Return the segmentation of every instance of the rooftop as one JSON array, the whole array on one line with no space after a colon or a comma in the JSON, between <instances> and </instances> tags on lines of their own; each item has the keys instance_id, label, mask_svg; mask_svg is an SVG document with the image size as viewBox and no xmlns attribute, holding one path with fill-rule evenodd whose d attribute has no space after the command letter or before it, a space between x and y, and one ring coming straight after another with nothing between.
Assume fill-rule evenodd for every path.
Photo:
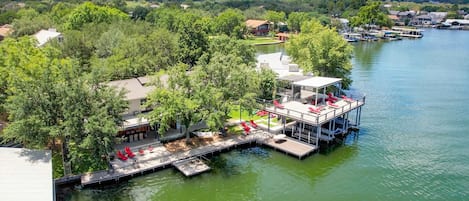
<instances>
[{"instance_id":1,"label":"rooftop","mask_svg":"<svg viewBox=\"0 0 469 201\"><path fill-rule=\"evenodd\" d=\"M322 88L339 83L340 83L342 79L338 78L322 77L317 76L315 77L311 77L311 78L295 82L292 84L296 85L308 87L318 88Z\"/></svg>"},{"instance_id":2,"label":"rooftop","mask_svg":"<svg viewBox=\"0 0 469 201\"><path fill-rule=\"evenodd\" d=\"M52 175L52 169L51 152L44 150L34 150L19 148L0 148L0 157L2 161L0 168L0 185L1 201L33 200L38 201L50 201L54 200L54 185Z\"/></svg>"},{"instance_id":3,"label":"rooftop","mask_svg":"<svg viewBox=\"0 0 469 201\"><path fill-rule=\"evenodd\" d=\"M278 77L282 77L290 75L303 75L302 70L298 68L299 67L295 64L290 63L290 57L285 55L284 56L282 52L278 52L276 53L262 54L257 56L257 64L258 68L265 67L267 67L271 69L276 73L277 73Z\"/></svg>"},{"instance_id":4,"label":"rooftop","mask_svg":"<svg viewBox=\"0 0 469 201\"><path fill-rule=\"evenodd\" d=\"M255 20L249 19L251 20L248 20L245 22L247 27L251 28L255 28L264 24L269 24L269 21L265 20Z\"/></svg>"},{"instance_id":5,"label":"rooftop","mask_svg":"<svg viewBox=\"0 0 469 201\"><path fill-rule=\"evenodd\" d=\"M137 78L133 78L129 79L112 81L108 82L108 86L115 87L119 89L122 89L126 91L126 95L125 100L138 100L146 98L149 92L150 92L155 88L152 86L148 86L147 84L149 81L149 77L141 77Z\"/></svg>"},{"instance_id":6,"label":"rooftop","mask_svg":"<svg viewBox=\"0 0 469 201\"><path fill-rule=\"evenodd\" d=\"M42 46L49 41L61 35L62 34L58 32L54 29L49 29L47 30L41 30L35 34L34 35L34 39L35 37L38 42L38 46Z\"/></svg>"}]
</instances>

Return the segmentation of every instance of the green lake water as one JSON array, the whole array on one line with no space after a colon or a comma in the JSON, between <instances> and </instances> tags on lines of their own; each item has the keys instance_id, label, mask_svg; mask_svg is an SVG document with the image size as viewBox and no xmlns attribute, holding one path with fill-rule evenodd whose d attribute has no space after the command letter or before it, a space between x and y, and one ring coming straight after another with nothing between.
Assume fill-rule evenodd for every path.
<instances>
[{"instance_id":1,"label":"green lake water","mask_svg":"<svg viewBox=\"0 0 469 201\"><path fill-rule=\"evenodd\" d=\"M352 76L354 81L352 87L359 90L367 95L367 101L362 114L361 128L358 140L348 139L344 145L327 154L315 154L301 161L269 149L254 148L232 151L214 159L214 171L191 178L186 178L180 173L172 169L168 169L136 178L118 185L101 189L83 189L72 192L68 200L77 201L106 200L182 200L225 201L258 200L274 201L295 200L416 200L469 200L469 32L460 31L426 30L423 39L355 44L355 51Z\"/></svg>"}]
</instances>

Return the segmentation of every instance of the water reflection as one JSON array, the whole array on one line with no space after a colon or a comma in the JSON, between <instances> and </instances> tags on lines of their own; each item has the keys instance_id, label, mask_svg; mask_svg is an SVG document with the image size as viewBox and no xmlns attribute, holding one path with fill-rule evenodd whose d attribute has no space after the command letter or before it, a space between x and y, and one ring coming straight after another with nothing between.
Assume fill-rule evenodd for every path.
<instances>
[{"instance_id":1,"label":"water reflection","mask_svg":"<svg viewBox=\"0 0 469 201\"><path fill-rule=\"evenodd\" d=\"M257 55L262 54L266 54L280 52L286 53L285 48L284 42L279 44L265 45L259 45L255 46L256 52Z\"/></svg>"},{"instance_id":2,"label":"water reflection","mask_svg":"<svg viewBox=\"0 0 469 201\"><path fill-rule=\"evenodd\" d=\"M358 64L353 67L359 66L362 70L370 70L375 60L379 59L380 53L383 46L385 42L360 42L353 45L354 47L354 63Z\"/></svg>"}]
</instances>

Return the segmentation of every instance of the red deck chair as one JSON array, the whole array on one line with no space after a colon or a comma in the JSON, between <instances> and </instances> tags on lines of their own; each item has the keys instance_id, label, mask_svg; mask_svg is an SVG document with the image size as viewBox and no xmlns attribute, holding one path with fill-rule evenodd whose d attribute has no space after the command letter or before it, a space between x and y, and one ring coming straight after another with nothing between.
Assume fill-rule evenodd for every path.
<instances>
[{"instance_id":1,"label":"red deck chair","mask_svg":"<svg viewBox=\"0 0 469 201\"><path fill-rule=\"evenodd\" d=\"M256 113L257 115L263 117L261 116L265 116L269 113L268 112L264 110L260 110L262 111L259 111Z\"/></svg>"},{"instance_id":2,"label":"red deck chair","mask_svg":"<svg viewBox=\"0 0 469 201\"><path fill-rule=\"evenodd\" d=\"M277 100L274 100L273 102L274 106L280 109L284 109L284 106L280 104Z\"/></svg>"},{"instance_id":3,"label":"red deck chair","mask_svg":"<svg viewBox=\"0 0 469 201\"><path fill-rule=\"evenodd\" d=\"M120 160L125 161L128 159L124 154L121 154L123 153L119 150L118 152L117 150L117 156Z\"/></svg>"},{"instance_id":4,"label":"red deck chair","mask_svg":"<svg viewBox=\"0 0 469 201\"><path fill-rule=\"evenodd\" d=\"M131 158L135 157L135 154L131 151L129 147L125 147L125 151L127 154L129 158Z\"/></svg>"},{"instance_id":5,"label":"red deck chair","mask_svg":"<svg viewBox=\"0 0 469 201\"><path fill-rule=\"evenodd\" d=\"M336 97L334 97L332 93L328 93L328 96L326 100L329 101L333 102L333 103L337 101L339 99Z\"/></svg>"},{"instance_id":6,"label":"red deck chair","mask_svg":"<svg viewBox=\"0 0 469 201\"><path fill-rule=\"evenodd\" d=\"M144 155L144 150L143 149L139 149L139 151L138 151L140 155Z\"/></svg>"},{"instance_id":7,"label":"red deck chair","mask_svg":"<svg viewBox=\"0 0 469 201\"><path fill-rule=\"evenodd\" d=\"M353 102L356 100L352 100L354 99L348 97L344 95L342 95L342 99L347 102Z\"/></svg>"},{"instance_id":8,"label":"red deck chair","mask_svg":"<svg viewBox=\"0 0 469 201\"><path fill-rule=\"evenodd\" d=\"M244 127L245 134L248 135L249 135L250 131L250 127Z\"/></svg>"},{"instance_id":9,"label":"red deck chair","mask_svg":"<svg viewBox=\"0 0 469 201\"><path fill-rule=\"evenodd\" d=\"M153 153L153 148L150 144L148 147L148 151L151 153Z\"/></svg>"},{"instance_id":10,"label":"red deck chair","mask_svg":"<svg viewBox=\"0 0 469 201\"><path fill-rule=\"evenodd\" d=\"M331 101L327 101L327 105L334 108L338 108L340 107L336 104L335 104Z\"/></svg>"},{"instance_id":11,"label":"red deck chair","mask_svg":"<svg viewBox=\"0 0 469 201\"><path fill-rule=\"evenodd\" d=\"M258 125L257 125L251 118L250 123L253 128L257 128Z\"/></svg>"},{"instance_id":12,"label":"red deck chair","mask_svg":"<svg viewBox=\"0 0 469 201\"><path fill-rule=\"evenodd\" d=\"M321 111L317 108L314 108L310 107L308 108L311 113L319 114L320 112Z\"/></svg>"}]
</instances>

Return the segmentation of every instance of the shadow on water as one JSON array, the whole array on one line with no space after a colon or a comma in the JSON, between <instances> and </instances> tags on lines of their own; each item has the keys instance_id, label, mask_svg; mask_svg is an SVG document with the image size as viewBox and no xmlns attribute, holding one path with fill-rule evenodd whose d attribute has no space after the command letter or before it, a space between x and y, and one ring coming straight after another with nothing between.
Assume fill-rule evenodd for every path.
<instances>
[{"instance_id":1,"label":"shadow on water","mask_svg":"<svg viewBox=\"0 0 469 201\"><path fill-rule=\"evenodd\" d=\"M353 45L354 47L354 59L356 64L364 70L371 70L372 65L379 55L383 46L385 42L360 42Z\"/></svg>"},{"instance_id":2,"label":"shadow on water","mask_svg":"<svg viewBox=\"0 0 469 201\"><path fill-rule=\"evenodd\" d=\"M218 155L213 157L212 157L209 162L209 166L212 168L212 172L219 174L223 174L223 176L228 177L241 174L242 173L239 168L240 167L242 166L244 161L234 160L229 160L226 155ZM237 151L241 157L255 157L258 159L267 159L271 157L269 152L265 149L260 147L249 147L251 148L241 149L237 150Z\"/></svg>"}]
</instances>

